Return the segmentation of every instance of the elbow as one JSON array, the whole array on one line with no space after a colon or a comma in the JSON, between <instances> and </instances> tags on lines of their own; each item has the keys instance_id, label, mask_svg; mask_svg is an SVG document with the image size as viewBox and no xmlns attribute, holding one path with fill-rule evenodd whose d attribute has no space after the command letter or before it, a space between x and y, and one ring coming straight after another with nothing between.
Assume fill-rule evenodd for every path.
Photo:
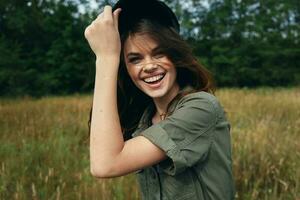
<instances>
[{"instance_id":1,"label":"elbow","mask_svg":"<svg viewBox=\"0 0 300 200\"><path fill-rule=\"evenodd\" d=\"M97 169L94 167L90 166L90 172L92 176L97 178L101 178L102 175L104 173L98 169Z\"/></svg>"},{"instance_id":2,"label":"elbow","mask_svg":"<svg viewBox=\"0 0 300 200\"><path fill-rule=\"evenodd\" d=\"M115 158L114 160L110 159L100 160L91 159L90 162L90 172L93 177L100 178L113 178L119 176L119 170L118 163L117 165Z\"/></svg>"},{"instance_id":3,"label":"elbow","mask_svg":"<svg viewBox=\"0 0 300 200\"><path fill-rule=\"evenodd\" d=\"M90 166L90 172L93 177L100 178L110 178L109 174L109 170L106 169L93 166Z\"/></svg>"}]
</instances>

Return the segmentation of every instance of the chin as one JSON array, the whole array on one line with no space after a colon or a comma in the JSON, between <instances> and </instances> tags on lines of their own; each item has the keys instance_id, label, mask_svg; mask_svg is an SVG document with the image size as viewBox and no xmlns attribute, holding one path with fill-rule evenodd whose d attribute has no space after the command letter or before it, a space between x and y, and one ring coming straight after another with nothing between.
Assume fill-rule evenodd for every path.
<instances>
[{"instance_id":1,"label":"chin","mask_svg":"<svg viewBox=\"0 0 300 200\"><path fill-rule=\"evenodd\" d=\"M157 98L164 97L165 96L167 92L163 91L145 91L145 94L152 98Z\"/></svg>"},{"instance_id":2,"label":"chin","mask_svg":"<svg viewBox=\"0 0 300 200\"><path fill-rule=\"evenodd\" d=\"M166 96L168 92L171 89L166 85L165 84L162 88L154 89L146 88L148 87L144 85L139 88L148 96L152 98L160 98Z\"/></svg>"}]
</instances>

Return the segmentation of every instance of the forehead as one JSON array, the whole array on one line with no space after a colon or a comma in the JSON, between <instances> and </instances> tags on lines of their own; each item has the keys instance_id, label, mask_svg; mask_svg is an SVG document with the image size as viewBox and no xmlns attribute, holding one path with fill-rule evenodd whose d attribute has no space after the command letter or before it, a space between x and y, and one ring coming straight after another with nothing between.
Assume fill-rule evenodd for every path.
<instances>
[{"instance_id":1,"label":"forehead","mask_svg":"<svg viewBox=\"0 0 300 200\"><path fill-rule=\"evenodd\" d=\"M124 44L124 54L127 55L127 53L132 52L149 52L153 49L158 46L157 42L152 39L152 38L145 34L141 35L140 34L136 34L134 35L130 35L126 40Z\"/></svg>"}]
</instances>

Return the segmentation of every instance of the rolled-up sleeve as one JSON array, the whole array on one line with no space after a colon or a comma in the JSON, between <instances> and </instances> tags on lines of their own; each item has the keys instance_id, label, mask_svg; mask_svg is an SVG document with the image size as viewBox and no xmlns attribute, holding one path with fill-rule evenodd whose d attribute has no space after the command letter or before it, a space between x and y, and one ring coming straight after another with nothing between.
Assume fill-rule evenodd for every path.
<instances>
[{"instance_id":1,"label":"rolled-up sleeve","mask_svg":"<svg viewBox=\"0 0 300 200\"><path fill-rule=\"evenodd\" d=\"M216 101L215 96L205 93L198 92L184 96L173 113L158 123L151 126L142 132L141 135L149 139L154 144L166 152L168 158L159 163L160 168L166 173L170 175L175 175L183 171L188 167L193 166L195 163L204 161L208 154L211 145L215 127L218 116L216 104L213 102Z\"/></svg>"}]
</instances>

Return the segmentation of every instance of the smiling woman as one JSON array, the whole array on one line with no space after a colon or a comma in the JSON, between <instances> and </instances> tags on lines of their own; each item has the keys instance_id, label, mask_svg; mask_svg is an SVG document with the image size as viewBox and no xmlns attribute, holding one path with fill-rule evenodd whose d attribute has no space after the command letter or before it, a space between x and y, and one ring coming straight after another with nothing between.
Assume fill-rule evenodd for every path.
<instances>
[{"instance_id":1,"label":"smiling woman","mask_svg":"<svg viewBox=\"0 0 300 200\"><path fill-rule=\"evenodd\" d=\"M145 94L153 99L156 99L160 97L167 96L164 94L168 93L173 97L178 93L179 87L176 81L176 71L175 67L165 54L161 52L157 54L158 44L149 37L150 36L136 34L136 35L127 39L124 46L124 50L125 62L129 76L134 83L136 87L140 89ZM133 57L129 55L136 55ZM134 59L134 62L131 60Z\"/></svg>"},{"instance_id":2,"label":"smiling woman","mask_svg":"<svg viewBox=\"0 0 300 200\"><path fill-rule=\"evenodd\" d=\"M213 81L210 74L197 60L193 55L191 49L179 34L179 26L176 16L164 3L156 0L121 0L113 8L105 6L104 10L85 31L85 35L92 49L96 55L96 75L93 105L90 115L90 150L91 172L95 177L103 178L116 177L135 172L137 176L143 199L171 200L182 199L223 199L234 199L234 186L231 167L232 163L231 156L230 127L222 107L214 95Z\"/></svg>"},{"instance_id":3,"label":"smiling woman","mask_svg":"<svg viewBox=\"0 0 300 200\"><path fill-rule=\"evenodd\" d=\"M179 35L174 27L166 27L156 21L150 20L146 18L141 18L128 30L122 32L121 37L122 48L120 61L121 60L118 77L118 92L119 98L118 105L120 113L122 126L125 139L130 138L132 131L136 129L138 122L146 107L152 100L156 96L167 92L179 93L176 98L170 97L162 102L169 102L173 99L177 99L182 97L182 92L177 92L189 85L196 91L204 91L213 93L214 90L213 81L209 72L193 57L191 49L183 39ZM153 79L160 74L164 76L161 82L164 87L160 87L160 83L154 84L141 84L147 78ZM163 110L159 110L155 115L156 119L160 115L169 115L168 107Z\"/></svg>"}]
</instances>

